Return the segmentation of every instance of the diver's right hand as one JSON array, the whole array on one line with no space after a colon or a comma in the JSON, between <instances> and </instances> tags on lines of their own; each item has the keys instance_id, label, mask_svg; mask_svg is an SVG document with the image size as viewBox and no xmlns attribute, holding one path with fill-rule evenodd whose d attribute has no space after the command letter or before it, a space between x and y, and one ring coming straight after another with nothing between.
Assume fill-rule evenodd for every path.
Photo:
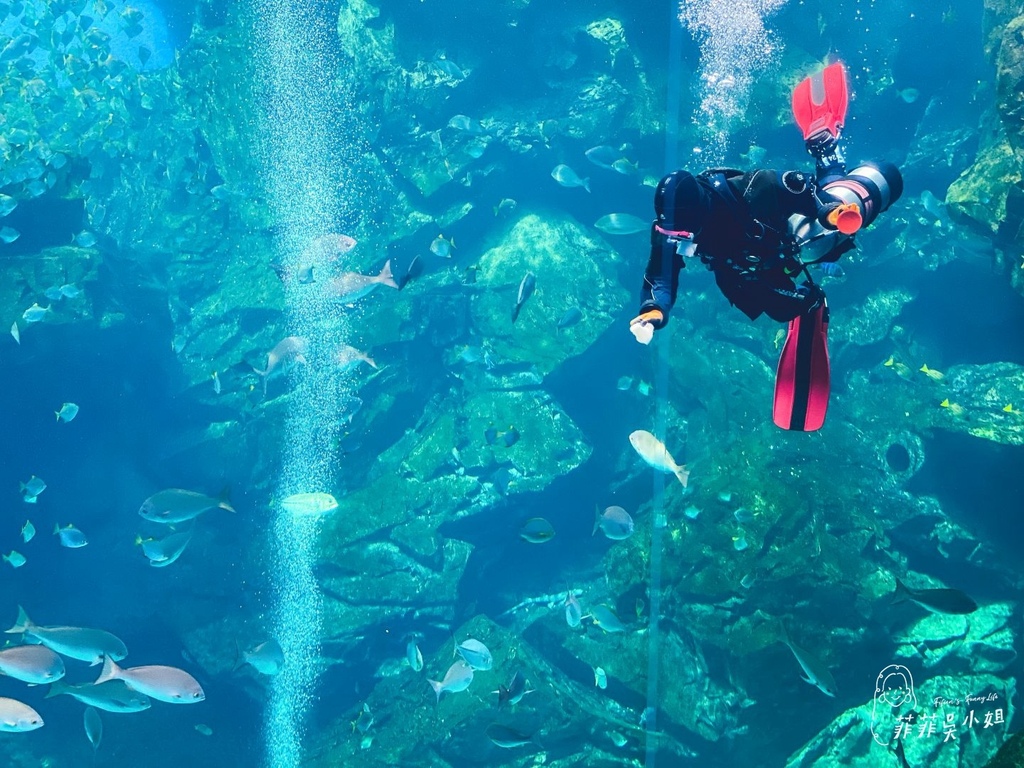
<instances>
[{"instance_id":1,"label":"diver's right hand","mask_svg":"<svg viewBox=\"0 0 1024 768\"><path fill-rule=\"evenodd\" d=\"M664 324L665 319L664 314L661 310L656 308L647 310L631 320L630 325L631 327L638 324L650 324L656 329L661 328Z\"/></svg>"}]
</instances>

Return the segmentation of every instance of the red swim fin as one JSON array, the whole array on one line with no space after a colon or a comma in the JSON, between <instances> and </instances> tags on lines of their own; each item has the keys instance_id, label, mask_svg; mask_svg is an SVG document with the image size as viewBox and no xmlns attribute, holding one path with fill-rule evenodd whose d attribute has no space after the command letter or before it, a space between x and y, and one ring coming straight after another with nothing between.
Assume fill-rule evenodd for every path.
<instances>
[{"instance_id":1,"label":"red swim fin","mask_svg":"<svg viewBox=\"0 0 1024 768\"><path fill-rule=\"evenodd\" d=\"M790 322L787 336L778 365L774 399L773 419L776 425L783 429L798 431L814 431L820 429L824 422L830 394L830 367L827 344L828 308L824 305L811 313L800 316Z\"/></svg>"},{"instance_id":2,"label":"red swim fin","mask_svg":"<svg viewBox=\"0 0 1024 768\"><path fill-rule=\"evenodd\" d=\"M804 79L792 92L792 107L795 120L801 129L805 140L825 131L837 138L844 123L848 105L848 91L845 71L841 62L834 62L818 73Z\"/></svg>"}]
</instances>

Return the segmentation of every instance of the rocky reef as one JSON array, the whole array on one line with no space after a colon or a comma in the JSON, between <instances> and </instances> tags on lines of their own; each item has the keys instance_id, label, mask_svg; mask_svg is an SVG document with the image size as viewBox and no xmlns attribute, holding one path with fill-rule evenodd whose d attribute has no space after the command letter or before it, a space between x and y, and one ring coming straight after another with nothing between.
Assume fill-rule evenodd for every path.
<instances>
[{"instance_id":1,"label":"rocky reef","mask_svg":"<svg viewBox=\"0 0 1024 768\"><path fill-rule=\"evenodd\" d=\"M265 628L274 490L292 408L312 365L327 365L348 394L322 417L333 432L337 507L321 522L314 555L324 631L317 666L326 682L307 740L307 765L634 765L652 748L667 760L753 765L766 753L787 765L879 765L890 745L872 737L872 681L887 663L918 669L921 706L954 691L999 694L1005 723L955 742L909 741L905 759L937 766L1004 762L1020 641L1019 607L1005 596L1024 584L1020 563L926 478L931 455L959 438L1009 452L1024 444L1024 367L1012 342L983 359L935 341L919 308L935 296L927 277L965 265L984 273L985 289L1021 292L1024 19L1011 4L987 2L984 31L992 89L974 95L982 123L976 132L941 118L938 100L915 116L913 145L892 147L910 179L946 179L940 195L912 187L846 260L848 281L811 271L832 297L833 389L828 424L816 434L780 433L769 411L782 330L764 319L752 324L723 299L698 264L687 268L673 320L650 347L634 346L626 331L647 252L647 231L617 233L593 224L613 209L646 219L663 156L667 75L647 11L614 6L543 8L526 0L467 7L459 18L408 0L388 5L344 0L328 21L340 55L336 76L353 119L357 212L304 243L299 270L281 256L283 222L259 160L263 110L249 35L260 20L241 7L196 23L175 57L161 68L120 61L69 5L25 3L23 23L61 30L59 46L36 39L33 58L5 55L2 211L3 300L18 335L5 353L21 369L88 339L104 360L122 359L126 328L152 348L162 405L178 414L132 455L130 491L157 484L232 488L242 520L203 527L174 586L154 587L171 605L159 618L203 673L250 708L264 705L268 686L259 675L238 676L226 647ZM917 589L953 587L951 573L992 588L971 616L923 615L920 606L889 604L899 578ZM336 300L313 329L318 339L345 338L325 356L309 355L289 324L288 299L327 286ZM626 438L633 429L651 429L692 473L685 489L670 475L656 487ZM451 636L484 642L494 659L464 691L431 694L452 663ZM860 74L859 114L918 99L884 71ZM636 531L614 542L591 535L592 508L613 503L630 507ZM793 46L762 85L780 101L817 56ZM835 700L800 682L796 645L836 676ZM775 105L741 115L733 131L747 138L779 128ZM535 515L553 522L554 541L526 544L516 532ZM513 704L495 695L519 673L530 690ZM620 156L616 167L590 164L585 151L600 144ZM772 148L768 163L806 165L795 149ZM675 152L698 142L699 128L684 121ZM769 152L752 142L728 158L736 164ZM456 43L447 32L456 21L474 32ZM577 596L583 615L567 622L567 603ZM964 715L962 704L926 711ZM772 727L784 705L788 728Z\"/></svg>"}]
</instances>

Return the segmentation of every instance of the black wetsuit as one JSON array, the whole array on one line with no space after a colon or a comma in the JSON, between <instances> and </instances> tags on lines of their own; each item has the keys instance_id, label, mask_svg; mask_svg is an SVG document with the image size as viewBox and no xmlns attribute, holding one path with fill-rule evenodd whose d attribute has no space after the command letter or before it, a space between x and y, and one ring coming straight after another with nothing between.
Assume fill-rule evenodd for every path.
<instances>
[{"instance_id":1,"label":"black wetsuit","mask_svg":"<svg viewBox=\"0 0 1024 768\"><path fill-rule=\"evenodd\" d=\"M824 292L810 281L798 286L794 280L804 268L797 256L800 247L789 231L789 217L797 213L820 221L837 201L820 187L843 171L841 167L823 168L820 164L817 181L798 171L781 172L769 170L746 172L730 169L712 169L695 176L681 169L663 177L655 193L656 220L651 229L651 252L641 291L640 313L659 308L666 319L676 299L679 271L685 264L680 251L689 243L679 232L692 233L695 254L715 275L717 285L729 301L753 320L763 313L778 321L787 321L818 308L824 302ZM833 260L854 246L847 239L820 260Z\"/></svg>"}]
</instances>

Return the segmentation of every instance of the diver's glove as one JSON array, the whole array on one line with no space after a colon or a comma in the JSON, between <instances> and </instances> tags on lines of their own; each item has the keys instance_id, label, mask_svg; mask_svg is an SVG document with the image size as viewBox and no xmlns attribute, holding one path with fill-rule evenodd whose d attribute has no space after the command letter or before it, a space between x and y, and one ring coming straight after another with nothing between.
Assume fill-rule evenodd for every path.
<instances>
[{"instance_id":1,"label":"diver's glove","mask_svg":"<svg viewBox=\"0 0 1024 768\"><path fill-rule=\"evenodd\" d=\"M817 220L825 228L838 231L845 235L852 236L861 228L863 221L859 206L855 203L830 202L820 207L818 211Z\"/></svg>"},{"instance_id":2,"label":"diver's glove","mask_svg":"<svg viewBox=\"0 0 1024 768\"><path fill-rule=\"evenodd\" d=\"M651 324L655 329L659 329L665 324L665 316L661 309L651 308L645 311L630 321L630 327L639 324Z\"/></svg>"}]
</instances>

